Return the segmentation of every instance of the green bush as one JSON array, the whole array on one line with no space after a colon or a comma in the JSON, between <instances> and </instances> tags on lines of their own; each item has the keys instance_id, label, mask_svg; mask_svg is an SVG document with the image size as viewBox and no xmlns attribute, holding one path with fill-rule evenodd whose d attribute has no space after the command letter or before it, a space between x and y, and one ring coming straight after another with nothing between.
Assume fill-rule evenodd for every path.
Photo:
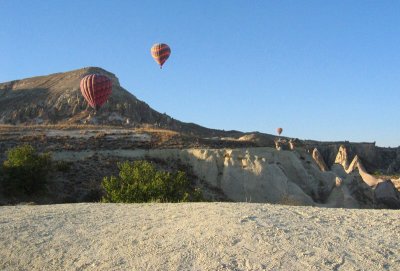
<instances>
[{"instance_id":1,"label":"green bush","mask_svg":"<svg viewBox=\"0 0 400 271\"><path fill-rule=\"evenodd\" d=\"M126 203L143 202L175 202L198 201L202 200L202 196L200 190L192 188L186 175L183 171L179 171L172 173L159 170L151 163L144 160L140 160L132 163L128 162L119 163L118 167L120 171L118 176L105 177L101 183L106 192L106 196L103 197L102 202Z\"/></svg>"},{"instance_id":2,"label":"green bush","mask_svg":"<svg viewBox=\"0 0 400 271\"><path fill-rule=\"evenodd\" d=\"M43 191L47 182L47 176L51 168L51 158L49 153L42 154L38 154L32 146L28 145L23 145L11 149L7 151L7 159L3 163L3 186L5 194L15 195L16 194L22 194L31 195L39 191Z\"/></svg>"}]
</instances>

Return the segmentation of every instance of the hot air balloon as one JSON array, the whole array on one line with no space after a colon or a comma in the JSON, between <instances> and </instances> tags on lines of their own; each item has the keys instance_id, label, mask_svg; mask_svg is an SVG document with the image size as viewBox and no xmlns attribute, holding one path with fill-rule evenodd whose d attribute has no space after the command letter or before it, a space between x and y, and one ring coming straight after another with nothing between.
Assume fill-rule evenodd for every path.
<instances>
[{"instance_id":1,"label":"hot air balloon","mask_svg":"<svg viewBox=\"0 0 400 271\"><path fill-rule=\"evenodd\" d=\"M171 54L171 50L169 46L166 44L161 43L157 43L152 46L151 51L152 56L156 62L160 65L160 69L161 69L163 65Z\"/></svg>"},{"instance_id":2,"label":"hot air balloon","mask_svg":"<svg viewBox=\"0 0 400 271\"><path fill-rule=\"evenodd\" d=\"M279 136L282 132L284 130L281 128L277 128L276 130Z\"/></svg>"},{"instance_id":3,"label":"hot air balloon","mask_svg":"<svg viewBox=\"0 0 400 271\"><path fill-rule=\"evenodd\" d=\"M112 82L107 76L98 74L89 74L82 79L80 83L80 87L82 95L91 107L97 110L107 101L112 92Z\"/></svg>"}]
</instances>

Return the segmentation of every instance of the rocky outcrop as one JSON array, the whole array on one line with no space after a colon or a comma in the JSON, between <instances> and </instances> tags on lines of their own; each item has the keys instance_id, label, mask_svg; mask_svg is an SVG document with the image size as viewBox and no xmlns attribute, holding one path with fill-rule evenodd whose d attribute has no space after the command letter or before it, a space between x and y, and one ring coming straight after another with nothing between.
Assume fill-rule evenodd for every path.
<instances>
[{"instance_id":1,"label":"rocky outcrop","mask_svg":"<svg viewBox=\"0 0 400 271\"><path fill-rule=\"evenodd\" d=\"M305 151L301 149L294 151L275 150L270 148L252 148L248 149L220 150L187 150L184 158L180 153L178 158L183 161L187 161L193 168L195 173L212 185L221 189L231 199L235 201L270 202L276 203L288 200L307 205L317 205L337 207L360 208L373 207L375 202L374 187L379 181L365 171L360 159L356 156L346 169L341 165L334 171L322 171L312 157ZM346 165L346 151L343 147L340 155L343 159L337 161Z\"/></svg>"},{"instance_id":2,"label":"rocky outcrop","mask_svg":"<svg viewBox=\"0 0 400 271\"><path fill-rule=\"evenodd\" d=\"M286 139L279 138L275 140L274 141L275 145L275 149L278 150L290 150L294 149L294 143L292 143Z\"/></svg>"},{"instance_id":3,"label":"rocky outcrop","mask_svg":"<svg viewBox=\"0 0 400 271\"><path fill-rule=\"evenodd\" d=\"M353 189L358 195L358 201L362 201L366 199L366 195L368 197L367 201L369 202L372 200L377 207L381 206L396 209L400 208L400 193L396 187L394 182L390 180L384 180L375 177L367 172L361 160L358 155L355 155L351 163L348 165L348 160L347 151L345 147L341 146L335 161L342 166L343 171L350 176L351 175L359 177L357 182L350 182L354 185ZM341 170L336 168L336 172L340 171ZM372 188L373 194L370 193ZM363 189L365 192L360 193ZM343 173L340 175L344 175Z\"/></svg>"},{"instance_id":4,"label":"rocky outcrop","mask_svg":"<svg viewBox=\"0 0 400 271\"><path fill-rule=\"evenodd\" d=\"M400 178L396 179L391 179L392 182L397 190L400 191Z\"/></svg>"},{"instance_id":5,"label":"rocky outcrop","mask_svg":"<svg viewBox=\"0 0 400 271\"><path fill-rule=\"evenodd\" d=\"M128 118L131 125L144 122L161 126L173 121L172 119L153 110L146 104L138 99L120 86L118 78L113 74L100 68L90 67L68 72L36 77L0 84L0 123L9 124L51 124L60 123L73 124L92 123L90 124L126 125ZM86 74L96 73L105 75L111 79L113 83L113 92L108 102L97 112L89 108L80 91L80 81Z\"/></svg>"},{"instance_id":6,"label":"rocky outcrop","mask_svg":"<svg viewBox=\"0 0 400 271\"><path fill-rule=\"evenodd\" d=\"M353 159L350 164L349 164L347 148L343 146L340 146L338 153L336 157L335 162L336 164L340 164L343 168L344 171L348 174L352 173L353 171L357 170L364 182L371 187L373 187L377 185L377 184L383 180L376 178L367 172L361 160L358 155L355 155Z\"/></svg>"},{"instance_id":7,"label":"rocky outcrop","mask_svg":"<svg viewBox=\"0 0 400 271\"><path fill-rule=\"evenodd\" d=\"M138 159L143 158L180 161L190 167L194 174L209 186L223 192L229 200L243 202L263 202L334 207L359 208L373 208L373 189L363 182L359 175L355 173L347 174L343 169L336 171L321 171L311 156L304 149L297 149L293 151L278 151L273 148L244 148L242 149L165 149L100 151L96 152L98 156L111 157L115 156ZM73 152L68 155L64 152L59 154L53 153L55 159L73 160L79 157L89 159L91 154L86 152L81 154Z\"/></svg>"},{"instance_id":8,"label":"rocky outcrop","mask_svg":"<svg viewBox=\"0 0 400 271\"><path fill-rule=\"evenodd\" d=\"M297 146L297 142L293 139L290 139L288 142L290 151L291 150L295 150L296 146Z\"/></svg>"},{"instance_id":9,"label":"rocky outcrop","mask_svg":"<svg viewBox=\"0 0 400 271\"><path fill-rule=\"evenodd\" d=\"M61 203L64 198L72 197L78 201L87 198L88 191L101 191L93 185L87 186L87 180L100 182L110 169L115 170L112 174L117 174L116 161L140 159L149 159L153 161L174 161L170 163L159 162L162 164L184 164L195 181L200 180L200 184L213 193L206 193L210 200L227 199L234 201L262 202L333 207L358 208L371 208L375 206L377 192L374 195L374 189L379 181L367 173L360 158L356 155L352 161L346 169L342 166L343 160L338 159L339 164L332 165L330 169L321 169L321 160L317 159L316 151L311 154L305 149L300 147L293 150L278 150L274 148L264 147L240 148L232 147L211 149L206 147L202 148L184 148L174 147L152 148L152 142L157 138L157 134L148 134L128 129L115 130L107 129L103 131L95 130L56 130L52 129L42 133L37 137L31 137L41 144L36 146L42 151L51 151L54 160L58 161L73 162L72 172L58 174L54 180L62 180L52 184ZM1 143L0 151L8 149ZM10 138L16 138L16 133L10 134ZM342 158L346 150L342 148ZM171 136L168 140L174 140Z\"/></svg>"},{"instance_id":10,"label":"rocky outcrop","mask_svg":"<svg viewBox=\"0 0 400 271\"><path fill-rule=\"evenodd\" d=\"M393 209L400 209L400 193L395 187L392 181L390 180L386 180L377 184L374 193L376 201L379 204L383 204L383 205Z\"/></svg>"},{"instance_id":11,"label":"rocky outcrop","mask_svg":"<svg viewBox=\"0 0 400 271\"><path fill-rule=\"evenodd\" d=\"M304 141L306 148L310 150L317 148L326 163L329 167L338 162L335 160L339 159L341 164L346 167L346 160L348 164L353 160L356 155L363 161L363 165L368 172L380 172L383 174L394 174L400 172L400 147L396 148L387 148L377 147L374 142L372 143L362 143L340 142L326 142ZM343 150L345 148L345 153Z\"/></svg>"},{"instance_id":12,"label":"rocky outcrop","mask_svg":"<svg viewBox=\"0 0 400 271\"><path fill-rule=\"evenodd\" d=\"M312 157L317 164L321 171L327 171L328 169L328 168L322 156L319 152L317 148L314 148L313 152L312 153Z\"/></svg>"},{"instance_id":13,"label":"rocky outcrop","mask_svg":"<svg viewBox=\"0 0 400 271\"><path fill-rule=\"evenodd\" d=\"M334 163L342 165L345 170L347 170L349 166L349 158L347 152L347 148L346 148L342 145L341 144L337 153Z\"/></svg>"},{"instance_id":14,"label":"rocky outcrop","mask_svg":"<svg viewBox=\"0 0 400 271\"><path fill-rule=\"evenodd\" d=\"M98 67L89 67L63 73L59 73L8 82L0 84L0 124L39 124L43 125L50 124L60 124L64 125L79 124L113 125L115 126L134 127L146 125L157 128L163 128L198 135L223 135L238 134L234 131L231 133L207 128L191 123L184 123L174 119L166 114L162 114L154 110L147 104L137 98L121 86L117 77L112 73ZM105 75L113 81L113 91L108 101L97 112L88 106L80 91L80 81L85 75L96 73Z\"/></svg>"},{"instance_id":15,"label":"rocky outcrop","mask_svg":"<svg viewBox=\"0 0 400 271\"><path fill-rule=\"evenodd\" d=\"M388 174L393 174L399 172L400 172L400 148L399 146L396 150L396 155L394 159L392 161L387 168L385 173Z\"/></svg>"}]
</instances>

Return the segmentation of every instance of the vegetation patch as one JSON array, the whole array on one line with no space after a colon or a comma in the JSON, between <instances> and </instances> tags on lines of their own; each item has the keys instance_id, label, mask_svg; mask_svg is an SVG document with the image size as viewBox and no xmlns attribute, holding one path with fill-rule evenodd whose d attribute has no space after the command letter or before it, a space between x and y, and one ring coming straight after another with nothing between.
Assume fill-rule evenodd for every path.
<instances>
[{"instance_id":1,"label":"vegetation patch","mask_svg":"<svg viewBox=\"0 0 400 271\"><path fill-rule=\"evenodd\" d=\"M23 145L12 148L6 152L7 158L2 165L2 177L1 181L4 193L8 195L21 195L19 194L32 195L35 193L44 191L47 181L47 177L51 169L51 157L49 153L39 154L33 146L29 145Z\"/></svg>"},{"instance_id":2,"label":"vegetation patch","mask_svg":"<svg viewBox=\"0 0 400 271\"><path fill-rule=\"evenodd\" d=\"M184 171L180 171L170 172L157 169L153 163L145 160L130 162L126 161L118 164L119 172L118 176L105 177L102 182L102 186L107 194L102 198L102 202L127 203L156 202L178 202L199 201L203 200L201 190L193 188Z\"/></svg>"}]
</instances>

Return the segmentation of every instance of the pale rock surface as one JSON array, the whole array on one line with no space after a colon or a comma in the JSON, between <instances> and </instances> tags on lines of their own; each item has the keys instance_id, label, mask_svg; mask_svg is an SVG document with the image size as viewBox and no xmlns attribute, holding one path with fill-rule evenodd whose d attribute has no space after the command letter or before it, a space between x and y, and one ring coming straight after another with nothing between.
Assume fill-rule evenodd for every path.
<instances>
[{"instance_id":1,"label":"pale rock surface","mask_svg":"<svg viewBox=\"0 0 400 271\"><path fill-rule=\"evenodd\" d=\"M199 149L177 150L151 150L146 154L150 157L179 159L192 167L195 174L212 185L222 189L227 197L235 201L266 202L270 202L274 203L279 202L289 197L298 199L303 204L313 204L312 196L318 196L319 183L322 183L332 187L334 182L334 175L330 173L324 174L314 165L310 166L313 163L311 158L308 154L308 160L302 164L299 153L290 151L279 151L266 147L264 148L230 149ZM304 151L302 155L307 155Z\"/></svg>"},{"instance_id":2,"label":"pale rock surface","mask_svg":"<svg viewBox=\"0 0 400 271\"><path fill-rule=\"evenodd\" d=\"M366 183L370 186L376 186L378 183L384 181L376 178L368 173L367 173L358 156L356 155L346 171L348 173L352 172L356 169L358 169L358 171L365 183Z\"/></svg>"},{"instance_id":3,"label":"pale rock surface","mask_svg":"<svg viewBox=\"0 0 400 271\"><path fill-rule=\"evenodd\" d=\"M111 150L109 151L53 152L53 158L62 160L75 159L85 159L96 154L110 157L115 156L140 159L144 158L173 159L179 160L192 168L193 172L201 179L210 185L220 189L226 197L234 201L249 202L262 202L310 205L330 206L354 208L362 206L367 207L372 207L372 200L364 202L357 203L358 199L363 199L363 195L372 193L372 189L361 180L357 172L349 174L339 165L334 165L331 171L321 171L314 159L304 149L298 148L294 151L278 151L273 148L263 147L256 148L230 149L162 149ZM342 184L337 188L337 177L341 178ZM365 196L368 200L370 196Z\"/></svg>"},{"instance_id":4,"label":"pale rock surface","mask_svg":"<svg viewBox=\"0 0 400 271\"><path fill-rule=\"evenodd\" d=\"M319 152L317 148L314 148L312 154L312 156L314 160L317 164L321 171L327 171L328 169L328 168L322 156Z\"/></svg>"},{"instance_id":5,"label":"pale rock surface","mask_svg":"<svg viewBox=\"0 0 400 271\"><path fill-rule=\"evenodd\" d=\"M396 179L392 178L394 179L391 179L392 182L398 191L400 192L400 178Z\"/></svg>"},{"instance_id":6,"label":"pale rock surface","mask_svg":"<svg viewBox=\"0 0 400 271\"><path fill-rule=\"evenodd\" d=\"M289 148L290 150L294 150L296 148L296 144L294 140L292 139L290 139L288 143L289 144Z\"/></svg>"},{"instance_id":7,"label":"pale rock surface","mask_svg":"<svg viewBox=\"0 0 400 271\"><path fill-rule=\"evenodd\" d=\"M334 170L332 166L332 170L339 174L343 177L344 174L345 173L348 174L352 173L353 171L358 170L358 172L362 178L365 183L372 187L376 186L376 185L384 180L377 178L376 178L367 172L364 166L363 165L361 160L358 155L355 155L353 159L349 165L349 161L348 154L346 147L342 145L339 148L337 155L335 159L335 164L339 164L343 167L344 171L344 173L341 170L336 167Z\"/></svg>"},{"instance_id":8,"label":"pale rock surface","mask_svg":"<svg viewBox=\"0 0 400 271\"><path fill-rule=\"evenodd\" d=\"M342 144L339 148L339 149L334 162L335 164L339 164L342 165L345 170L347 170L349 166L347 150Z\"/></svg>"},{"instance_id":9,"label":"pale rock surface","mask_svg":"<svg viewBox=\"0 0 400 271\"><path fill-rule=\"evenodd\" d=\"M348 175L348 176L352 176L351 172L357 171L361 178L364 183L358 182L357 186L353 185L357 182L347 180L347 182L352 184L353 194L356 190L359 191L363 191L362 195L359 195L360 200L366 200L376 202L377 205L381 203L388 207L393 208L400 208L400 193L396 187L396 183L391 180L387 180L385 181L379 178L376 178L367 172L364 167L358 155L356 155L350 164L347 169L345 167L344 170ZM344 147L338 154L337 161L342 164L346 164L346 151ZM374 189L372 194L370 190L362 184L365 184Z\"/></svg>"}]
</instances>

